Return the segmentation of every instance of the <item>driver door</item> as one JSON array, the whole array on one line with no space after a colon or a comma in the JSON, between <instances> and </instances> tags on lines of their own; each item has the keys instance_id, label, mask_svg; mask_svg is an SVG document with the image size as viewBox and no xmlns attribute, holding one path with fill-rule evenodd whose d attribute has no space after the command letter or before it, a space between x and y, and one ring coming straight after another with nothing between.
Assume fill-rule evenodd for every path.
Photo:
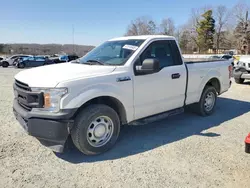
<instances>
[{"instance_id":1,"label":"driver door","mask_svg":"<svg viewBox=\"0 0 250 188\"><path fill-rule=\"evenodd\" d=\"M178 48L175 41L163 40L159 41L152 42L140 56L135 63L134 68L135 73L134 80L134 101L135 119L139 119L156 114L178 108L184 105L186 82L186 70L185 66L182 61ZM160 71L156 73L143 75L137 74L136 70L142 65L143 60L148 58L157 58L160 62Z\"/></svg>"}]
</instances>

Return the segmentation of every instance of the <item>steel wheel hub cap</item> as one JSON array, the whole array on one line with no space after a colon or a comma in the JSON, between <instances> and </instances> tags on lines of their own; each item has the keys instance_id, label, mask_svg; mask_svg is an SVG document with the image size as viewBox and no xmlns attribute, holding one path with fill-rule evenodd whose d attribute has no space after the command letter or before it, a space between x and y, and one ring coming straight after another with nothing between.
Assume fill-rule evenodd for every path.
<instances>
[{"instance_id":1,"label":"steel wheel hub cap","mask_svg":"<svg viewBox=\"0 0 250 188\"><path fill-rule=\"evenodd\" d=\"M94 135L97 137L103 137L106 131L105 125L101 124L99 126L98 124L94 130Z\"/></svg>"},{"instance_id":2,"label":"steel wheel hub cap","mask_svg":"<svg viewBox=\"0 0 250 188\"><path fill-rule=\"evenodd\" d=\"M103 146L110 141L111 138L113 134L114 129L114 125L112 120L109 117L105 116L102 116L98 117L90 123L90 124L87 131L87 140L90 145L94 147L99 147Z\"/></svg>"},{"instance_id":3,"label":"steel wheel hub cap","mask_svg":"<svg viewBox=\"0 0 250 188\"><path fill-rule=\"evenodd\" d=\"M204 106L206 110L207 111L211 111L213 109L215 101L215 96L213 92L209 92L206 96Z\"/></svg>"}]
</instances>

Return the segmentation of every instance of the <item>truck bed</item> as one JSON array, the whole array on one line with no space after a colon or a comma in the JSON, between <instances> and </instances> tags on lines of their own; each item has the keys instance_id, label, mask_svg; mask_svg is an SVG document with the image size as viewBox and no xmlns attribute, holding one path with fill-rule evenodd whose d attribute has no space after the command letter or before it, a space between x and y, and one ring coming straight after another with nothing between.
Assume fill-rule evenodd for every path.
<instances>
[{"instance_id":1,"label":"truck bed","mask_svg":"<svg viewBox=\"0 0 250 188\"><path fill-rule=\"evenodd\" d=\"M187 66L188 76L187 91L187 95L186 104L191 104L196 102L199 101L202 91L209 78L218 78L220 82L219 90L220 88L219 94L224 92L228 89L230 84L229 79L229 72L228 67L231 63L227 60L218 60L204 59L199 59L195 58L197 59L185 59L185 62Z\"/></svg>"}]
</instances>

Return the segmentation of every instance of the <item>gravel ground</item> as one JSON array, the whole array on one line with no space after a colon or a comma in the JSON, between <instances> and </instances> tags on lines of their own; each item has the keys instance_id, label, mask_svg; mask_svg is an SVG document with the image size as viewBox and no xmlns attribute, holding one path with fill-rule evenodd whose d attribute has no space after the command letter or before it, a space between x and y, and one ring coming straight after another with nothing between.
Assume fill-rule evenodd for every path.
<instances>
[{"instance_id":1,"label":"gravel ground","mask_svg":"<svg viewBox=\"0 0 250 188\"><path fill-rule=\"evenodd\" d=\"M84 156L72 147L63 154L55 154L50 150L40 145L36 139L27 135L18 124L12 113L12 101L13 97L12 90L13 76L19 71L11 68L6 69L0 68L0 184L0 188L21 187L80 187L112 187L116 188L135 187L227 187L250 187L250 155L244 153L244 140L250 129L250 94L250 83L239 85L233 84L230 90L219 98L215 114L209 117L203 118L191 113L187 113L173 117L163 121L144 126L128 127L123 128L119 141L113 149L103 155L92 157Z\"/></svg>"}]
</instances>

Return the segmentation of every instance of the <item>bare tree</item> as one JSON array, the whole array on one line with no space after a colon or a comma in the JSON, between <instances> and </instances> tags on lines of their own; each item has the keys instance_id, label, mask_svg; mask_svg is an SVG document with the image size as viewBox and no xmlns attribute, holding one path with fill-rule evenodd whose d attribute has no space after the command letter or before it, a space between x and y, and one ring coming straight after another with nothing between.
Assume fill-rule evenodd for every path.
<instances>
[{"instance_id":1,"label":"bare tree","mask_svg":"<svg viewBox=\"0 0 250 188\"><path fill-rule=\"evenodd\" d=\"M175 32L175 28L174 21L170 18L165 18L167 19L163 19L160 25L160 34L166 35L170 35L173 36Z\"/></svg>"},{"instance_id":2,"label":"bare tree","mask_svg":"<svg viewBox=\"0 0 250 188\"><path fill-rule=\"evenodd\" d=\"M237 38L238 49L245 52L245 54L248 54L250 49L250 28L249 11L250 7L246 4L240 4L240 3L235 6L235 16L237 20L237 25L235 29L235 35Z\"/></svg>"},{"instance_id":3,"label":"bare tree","mask_svg":"<svg viewBox=\"0 0 250 188\"><path fill-rule=\"evenodd\" d=\"M249 11L250 7L249 7L250 5L249 5L245 3L238 3L234 8L234 16L235 16L237 21L239 22L242 21L242 22L245 21L246 16L246 12Z\"/></svg>"},{"instance_id":4,"label":"bare tree","mask_svg":"<svg viewBox=\"0 0 250 188\"><path fill-rule=\"evenodd\" d=\"M132 23L128 26L128 27L127 31L125 35L127 36L140 35L150 35L155 34L157 29L156 25L154 21L145 17L141 17L136 19L130 22Z\"/></svg>"},{"instance_id":5,"label":"bare tree","mask_svg":"<svg viewBox=\"0 0 250 188\"><path fill-rule=\"evenodd\" d=\"M225 32L225 27L229 19L230 15L230 14L226 7L222 5L218 6L215 10L216 29L216 50L217 54L219 49L220 49L220 44L222 43L222 39L221 36L222 32Z\"/></svg>"}]
</instances>

